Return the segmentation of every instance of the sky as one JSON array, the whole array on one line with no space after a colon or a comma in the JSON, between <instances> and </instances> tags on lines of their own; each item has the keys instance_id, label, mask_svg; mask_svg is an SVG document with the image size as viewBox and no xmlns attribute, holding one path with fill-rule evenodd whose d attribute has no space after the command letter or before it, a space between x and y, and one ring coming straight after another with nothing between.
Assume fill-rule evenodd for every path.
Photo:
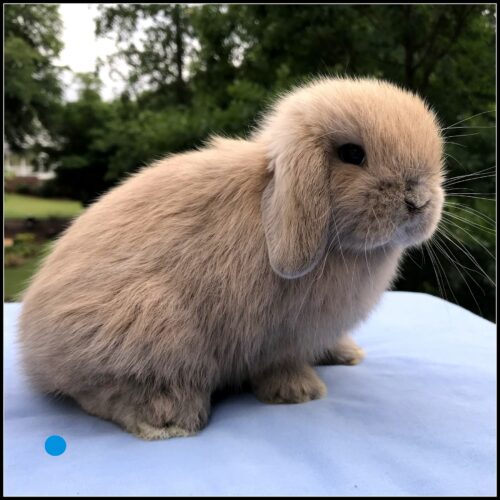
<instances>
[{"instance_id":1,"label":"sky","mask_svg":"<svg viewBox=\"0 0 500 500\"><path fill-rule=\"evenodd\" d=\"M59 8L63 26L62 40L64 43L64 47L56 64L69 66L75 72L93 72L96 66L97 58L104 58L117 50L113 39L97 38L94 33L95 27L95 18L98 14L98 6L94 4L60 4ZM103 82L102 97L107 100L111 99L118 94L123 87L123 83L111 77L110 72L102 69L100 76ZM67 100L75 100L77 96L77 87L69 74L66 71L63 80L65 84L65 96Z\"/></svg>"}]
</instances>

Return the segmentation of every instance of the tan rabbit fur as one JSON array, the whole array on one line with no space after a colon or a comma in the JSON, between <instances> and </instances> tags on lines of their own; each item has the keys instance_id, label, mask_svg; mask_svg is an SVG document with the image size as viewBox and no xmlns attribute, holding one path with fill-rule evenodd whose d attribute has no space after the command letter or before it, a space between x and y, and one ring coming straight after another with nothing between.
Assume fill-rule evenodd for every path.
<instances>
[{"instance_id":1,"label":"tan rabbit fur","mask_svg":"<svg viewBox=\"0 0 500 500\"><path fill-rule=\"evenodd\" d=\"M59 239L25 294L20 322L20 339L25 371L40 390L72 396L87 412L112 420L138 436L151 439L193 434L207 424L211 394L217 389L249 381L257 397L266 402L297 403L321 397L327 390L310 365L319 362L355 363L361 359L361 350L345 335L367 316L394 279L403 250L430 237L438 224L443 203L442 140L436 117L419 97L383 81L324 78L282 96L247 140L213 138L204 149L168 157L134 174L87 209ZM339 158L339 147L350 142L363 148L366 156L362 165L346 163Z\"/></svg>"}]
</instances>

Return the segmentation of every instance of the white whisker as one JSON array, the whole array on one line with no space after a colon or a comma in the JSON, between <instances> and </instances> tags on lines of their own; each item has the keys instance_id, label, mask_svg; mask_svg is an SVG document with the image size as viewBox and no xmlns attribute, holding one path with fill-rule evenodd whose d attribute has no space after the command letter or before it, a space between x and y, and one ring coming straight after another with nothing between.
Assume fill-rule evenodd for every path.
<instances>
[{"instance_id":1,"label":"white whisker","mask_svg":"<svg viewBox=\"0 0 500 500\"><path fill-rule=\"evenodd\" d=\"M447 127L440 129L442 130L446 130L450 128L454 127L454 126L469 120L478 116L480 116L488 113L492 113L496 111L497 110L487 110L489 111L484 111L473 115L469 117L462 120L458 121L451 125Z\"/></svg>"},{"instance_id":2,"label":"white whisker","mask_svg":"<svg viewBox=\"0 0 500 500\"><path fill-rule=\"evenodd\" d=\"M463 274L458 267L458 266L455 265L455 267L465 283L471 295L479 310L482 316L482 312L480 307L475 297L474 293L473 293L467 280L464 276ZM484 291L483 289L477 282L474 278L469 275L468 275L476 284L482 291L484 295ZM455 264L454 260L450 261L454 264Z\"/></svg>"},{"instance_id":3,"label":"white whisker","mask_svg":"<svg viewBox=\"0 0 500 500\"><path fill-rule=\"evenodd\" d=\"M476 196L472 196L464 194L448 194L448 196L456 198L466 198L482 200L489 201L496 201L496 198L488 198Z\"/></svg>"},{"instance_id":4,"label":"white whisker","mask_svg":"<svg viewBox=\"0 0 500 500\"><path fill-rule=\"evenodd\" d=\"M468 232L464 227L459 225L451 220L445 220L445 222L451 224L457 228L463 231L475 241L496 261L496 257L485 247ZM462 220L460 221L471 223L467 219L455 217L458 220ZM488 229L487 231L493 234L496 232ZM449 215L451 214L447 214L445 215Z\"/></svg>"},{"instance_id":5,"label":"white whisker","mask_svg":"<svg viewBox=\"0 0 500 500\"><path fill-rule=\"evenodd\" d=\"M491 222L494 226L496 223L496 221L479 211L467 205L462 204L454 202L446 201L445 200L444 204L447 208L449 206L454 207L460 210L471 213L471 215L474 215L486 221L487 222ZM448 213L450 212L445 212Z\"/></svg>"},{"instance_id":6,"label":"white whisker","mask_svg":"<svg viewBox=\"0 0 500 500\"><path fill-rule=\"evenodd\" d=\"M445 137L445 139L447 139L459 137L465 137L470 136L479 135L479 133L472 133L470 134L463 134L448 136Z\"/></svg>"},{"instance_id":7,"label":"white whisker","mask_svg":"<svg viewBox=\"0 0 500 500\"><path fill-rule=\"evenodd\" d=\"M460 242L458 240L454 241L452 237L454 236L452 232L448 229L443 226L441 226L442 235L461 251L465 256L469 258L469 260L475 264L478 270L480 270L483 276L495 286L495 284L493 281L480 265L474 257L464 245Z\"/></svg>"}]
</instances>

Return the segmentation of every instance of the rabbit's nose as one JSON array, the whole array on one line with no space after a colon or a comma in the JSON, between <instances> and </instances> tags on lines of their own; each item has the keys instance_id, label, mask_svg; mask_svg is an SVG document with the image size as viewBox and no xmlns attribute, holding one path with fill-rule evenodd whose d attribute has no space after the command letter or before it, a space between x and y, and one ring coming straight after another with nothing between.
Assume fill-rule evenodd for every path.
<instances>
[{"instance_id":1,"label":"rabbit's nose","mask_svg":"<svg viewBox=\"0 0 500 500\"><path fill-rule=\"evenodd\" d=\"M431 194L429 190L423 185L417 182L408 181L406 184L404 199L405 204L409 213L414 213L420 211L426 207L430 203Z\"/></svg>"},{"instance_id":2,"label":"rabbit's nose","mask_svg":"<svg viewBox=\"0 0 500 500\"><path fill-rule=\"evenodd\" d=\"M424 202L418 202L414 199L406 197L405 196L405 200L404 200L408 210L408 212L413 213L423 209L424 208L429 204L430 200L428 199Z\"/></svg>"}]
</instances>

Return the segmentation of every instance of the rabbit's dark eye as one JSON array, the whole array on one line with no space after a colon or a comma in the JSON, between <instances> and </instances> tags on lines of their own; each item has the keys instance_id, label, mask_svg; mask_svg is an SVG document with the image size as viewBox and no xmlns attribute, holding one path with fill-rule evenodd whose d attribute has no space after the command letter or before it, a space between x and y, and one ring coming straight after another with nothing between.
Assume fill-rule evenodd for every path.
<instances>
[{"instance_id":1,"label":"rabbit's dark eye","mask_svg":"<svg viewBox=\"0 0 500 500\"><path fill-rule=\"evenodd\" d=\"M356 165L360 165L364 162L365 158L365 153L362 147L354 144L346 144L338 147L338 155L342 162Z\"/></svg>"}]
</instances>

